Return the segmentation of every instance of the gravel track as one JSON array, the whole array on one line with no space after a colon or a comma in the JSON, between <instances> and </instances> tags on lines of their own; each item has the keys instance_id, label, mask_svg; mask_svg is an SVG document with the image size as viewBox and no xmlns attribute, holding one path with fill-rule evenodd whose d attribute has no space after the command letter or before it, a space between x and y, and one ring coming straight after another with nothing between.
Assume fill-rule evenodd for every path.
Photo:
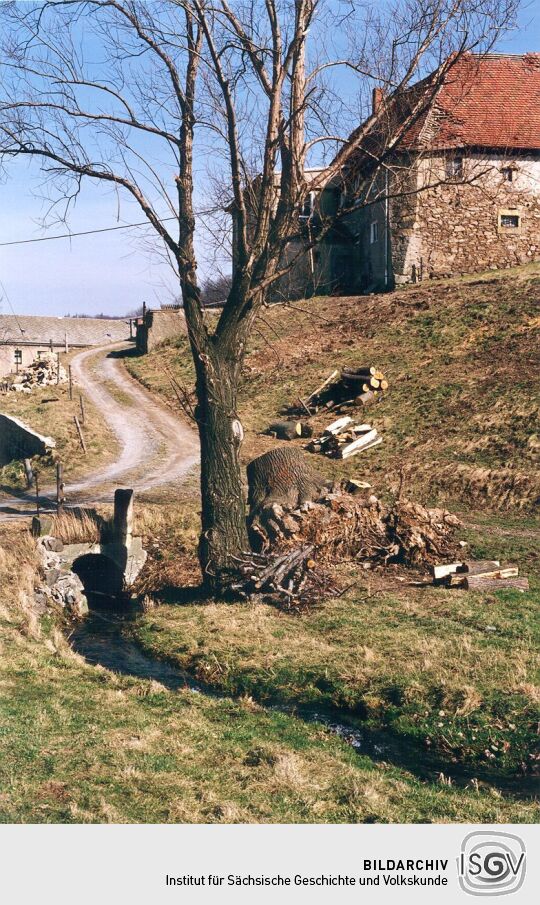
<instances>
[{"instance_id":1,"label":"gravel track","mask_svg":"<svg viewBox=\"0 0 540 905\"><path fill-rule=\"evenodd\" d=\"M123 363L121 353L130 349L129 343L85 350L72 359L71 365L74 383L92 400L115 435L119 448L119 455L112 464L88 474L78 481L66 484L65 490L68 503L88 504L111 501L117 487L132 487L139 496L179 482L199 460L199 443L196 434L179 418L128 374ZM28 505L36 499L30 494L17 494L12 497L0 497L0 518L17 516L15 507L26 514L30 512ZM47 487L43 489L43 497L49 497L55 493L55 488Z\"/></svg>"}]
</instances>

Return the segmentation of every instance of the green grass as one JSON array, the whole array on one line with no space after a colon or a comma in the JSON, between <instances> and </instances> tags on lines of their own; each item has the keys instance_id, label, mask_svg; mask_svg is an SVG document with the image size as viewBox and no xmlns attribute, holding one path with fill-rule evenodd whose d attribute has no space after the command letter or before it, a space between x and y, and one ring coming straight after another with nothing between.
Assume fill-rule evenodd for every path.
<instances>
[{"instance_id":1,"label":"green grass","mask_svg":"<svg viewBox=\"0 0 540 905\"><path fill-rule=\"evenodd\" d=\"M533 577L531 592L502 591L490 594L394 585L393 590L384 590L385 581L376 574L369 580L352 567L342 567L344 581L355 583L346 596L324 602L320 608L301 616L286 614L262 603L224 604L163 604L146 614L135 630L137 638L148 651L177 664L214 689L233 696L249 695L259 702L331 712L360 725L373 736L386 735L396 763L416 766L424 776L433 778L440 770L456 775L492 777L494 783L519 783L518 777L532 774L537 736L538 692L538 611L540 582ZM537 541L532 536L527 543L520 537L517 547L532 558ZM492 556L493 546L486 544L483 552Z\"/></svg>"},{"instance_id":2,"label":"green grass","mask_svg":"<svg viewBox=\"0 0 540 905\"><path fill-rule=\"evenodd\" d=\"M355 299L317 299L299 304L309 313L277 306L263 312L246 361L240 404L245 431L244 461L274 445L259 432L298 394L307 394L336 366L373 363L388 373L392 390L368 416L386 439L378 449L343 464L314 456L313 463L329 474L354 474L371 482L378 496L389 492L403 468L406 491L420 500L446 501L464 515L462 534L473 555L517 562L531 581L531 592L479 594L412 586L403 573L366 573L350 563L339 566L347 594L297 617L260 603L224 604L197 598L199 574L195 556L199 507L193 474L174 502L139 507L135 518L151 554L139 588L156 603L132 629L149 652L182 666L222 698L167 689L153 681L122 677L84 663L69 647L54 618L37 619L30 605L34 572L32 545L23 534L0 536L0 741L0 820L7 822L422 822L525 823L538 820L538 806L530 800L538 702L538 524L531 513L539 484L531 435L538 431L533 341L540 284L538 265L499 275L425 284L384 296ZM177 408L164 366L189 386L193 374L186 342L125 362L139 379ZM317 713L359 728L364 746L359 754L312 718Z\"/></svg>"},{"instance_id":3,"label":"green grass","mask_svg":"<svg viewBox=\"0 0 540 905\"><path fill-rule=\"evenodd\" d=\"M533 822L535 806L491 785L450 786L441 781L428 782L406 768L358 754L318 724L309 725L294 716L262 709L250 697L214 699L189 691L172 692L152 681L117 676L103 669L86 665L70 648L50 618L38 622L29 604L33 577L32 546L23 534L3 534L0 552L0 637L3 653L0 663L0 734L2 749L0 764L0 821L17 823L292 822L393 822L408 821ZM5 579L17 570L17 591Z\"/></svg>"}]
</instances>

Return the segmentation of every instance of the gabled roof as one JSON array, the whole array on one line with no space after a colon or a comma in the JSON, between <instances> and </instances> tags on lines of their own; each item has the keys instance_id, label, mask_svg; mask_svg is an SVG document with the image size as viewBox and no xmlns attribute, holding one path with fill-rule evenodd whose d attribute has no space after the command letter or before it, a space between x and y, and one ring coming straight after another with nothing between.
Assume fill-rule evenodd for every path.
<instances>
[{"instance_id":1,"label":"gabled roof","mask_svg":"<svg viewBox=\"0 0 540 905\"><path fill-rule=\"evenodd\" d=\"M447 74L437 92L430 110L421 117L402 142L403 146L416 146L442 149L462 147L478 147L511 150L540 150L540 53L529 53L524 55L489 54L482 56L467 54L460 58Z\"/></svg>"},{"instance_id":2,"label":"gabled roof","mask_svg":"<svg viewBox=\"0 0 540 905\"><path fill-rule=\"evenodd\" d=\"M21 345L27 344L47 346L51 340L54 345L62 345L67 337L69 346L98 346L130 339L129 321L117 319L55 317L0 315L0 344Z\"/></svg>"},{"instance_id":3,"label":"gabled roof","mask_svg":"<svg viewBox=\"0 0 540 905\"><path fill-rule=\"evenodd\" d=\"M438 70L379 104L374 124L361 140L358 149L344 169L354 173L357 169L370 168L395 141L395 148L410 151L426 151L464 148L496 149L506 153L540 150L540 52L522 55L487 54L483 55L465 54L452 62L444 75ZM349 141L353 142L365 127L365 123L351 134ZM401 134L408 122L408 128Z\"/></svg>"}]
</instances>

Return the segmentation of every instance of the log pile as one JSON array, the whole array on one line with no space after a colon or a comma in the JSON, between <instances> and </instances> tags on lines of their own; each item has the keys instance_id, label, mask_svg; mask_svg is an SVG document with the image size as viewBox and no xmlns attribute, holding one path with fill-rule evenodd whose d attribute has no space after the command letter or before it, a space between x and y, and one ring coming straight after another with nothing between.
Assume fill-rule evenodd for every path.
<instances>
[{"instance_id":1,"label":"log pile","mask_svg":"<svg viewBox=\"0 0 540 905\"><path fill-rule=\"evenodd\" d=\"M66 382L68 378L66 370L63 366L59 364L57 356L53 353L49 353L34 361L26 368L15 375L11 381L11 389L20 392L30 393L34 387L48 386Z\"/></svg>"},{"instance_id":2,"label":"log pile","mask_svg":"<svg viewBox=\"0 0 540 905\"><path fill-rule=\"evenodd\" d=\"M434 565L432 571L434 584L450 588L460 588L466 590L473 590L488 591L508 588L522 590L528 590L529 586L528 579L519 577L519 567L513 563L502 566L499 560L465 560L451 563Z\"/></svg>"},{"instance_id":3,"label":"log pile","mask_svg":"<svg viewBox=\"0 0 540 905\"><path fill-rule=\"evenodd\" d=\"M340 371L336 369L327 377L323 383L306 398L299 397L290 408L291 412L312 416L322 411L333 410L339 411L343 408L369 405L380 400L381 396L389 389L389 383L383 372L373 366L364 366L355 368L344 368Z\"/></svg>"},{"instance_id":4,"label":"log pile","mask_svg":"<svg viewBox=\"0 0 540 905\"><path fill-rule=\"evenodd\" d=\"M359 453L365 451L382 443L382 439L379 435L376 428L372 428L371 424L367 423L355 425L353 419L349 416L344 416L328 426L320 437L313 439L305 448L311 452L318 452L332 458L346 459Z\"/></svg>"}]
</instances>

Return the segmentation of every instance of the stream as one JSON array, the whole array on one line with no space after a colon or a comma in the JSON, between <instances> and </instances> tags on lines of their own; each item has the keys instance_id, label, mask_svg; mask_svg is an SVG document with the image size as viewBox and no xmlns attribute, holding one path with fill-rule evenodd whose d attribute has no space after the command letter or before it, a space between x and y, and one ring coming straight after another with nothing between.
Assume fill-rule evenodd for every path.
<instances>
[{"instance_id":1,"label":"stream","mask_svg":"<svg viewBox=\"0 0 540 905\"><path fill-rule=\"evenodd\" d=\"M146 653L133 638L129 627L142 617L134 608L125 605L120 609L112 599L106 602L103 596L97 599L88 594L90 613L68 634L71 647L92 665L100 665L113 672L156 681L172 691L186 688L217 699L221 694L195 681L186 671ZM271 705L267 709L290 714L310 723L318 723L350 745L358 752L380 758L384 754L385 746L368 741L363 733L355 727L338 722L331 715L316 711L294 710L285 706Z\"/></svg>"}]
</instances>

